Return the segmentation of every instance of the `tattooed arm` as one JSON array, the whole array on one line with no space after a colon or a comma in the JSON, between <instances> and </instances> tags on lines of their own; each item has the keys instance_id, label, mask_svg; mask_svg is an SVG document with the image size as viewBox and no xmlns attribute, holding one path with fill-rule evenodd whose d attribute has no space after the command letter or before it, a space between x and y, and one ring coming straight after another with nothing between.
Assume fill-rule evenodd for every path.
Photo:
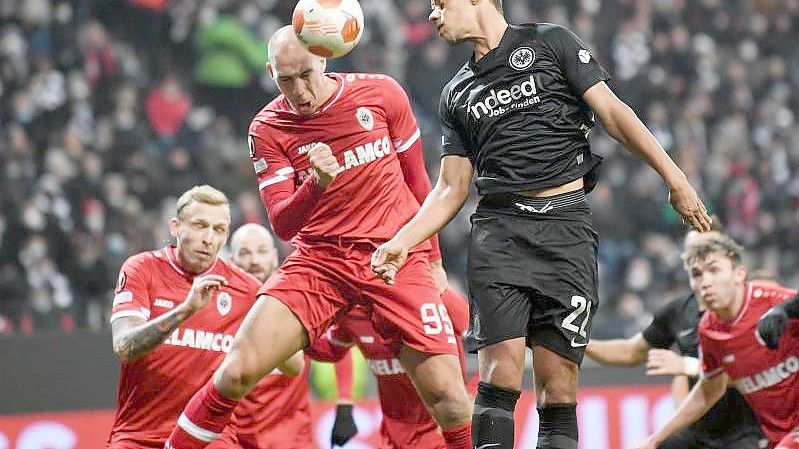
<instances>
[{"instance_id":1,"label":"tattooed arm","mask_svg":"<svg viewBox=\"0 0 799 449\"><path fill-rule=\"evenodd\" d=\"M185 301L178 305L175 309L152 320L146 321L139 317L124 317L114 320L112 324L112 334L114 351L122 363L129 363L148 353L160 345L173 330L177 328L180 324L206 305L210 301L213 291L227 283L221 275L206 275L195 279Z\"/></svg>"}]
</instances>

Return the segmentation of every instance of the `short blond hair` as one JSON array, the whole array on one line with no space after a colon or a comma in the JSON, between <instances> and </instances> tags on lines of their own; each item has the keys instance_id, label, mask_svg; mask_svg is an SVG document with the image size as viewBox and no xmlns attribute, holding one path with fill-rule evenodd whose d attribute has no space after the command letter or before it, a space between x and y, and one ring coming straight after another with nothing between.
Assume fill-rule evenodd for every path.
<instances>
[{"instance_id":1,"label":"short blond hair","mask_svg":"<svg viewBox=\"0 0 799 449\"><path fill-rule=\"evenodd\" d=\"M194 202L212 205L229 205L229 201L226 195L222 192L209 185L202 185L200 186L195 186L185 192L178 198L176 206L176 217L181 220L185 220L185 211L188 206Z\"/></svg>"},{"instance_id":2,"label":"short blond hair","mask_svg":"<svg viewBox=\"0 0 799 449\"><path fill-rule=\"evenodd\" d=\"M734 267L742 264L743 250L744 248L727 235L716 231L709 231L709 232L693 234L686 238L685 247L681 257L686 268L690 267L694 262L706 259L707 256L713 253L722 253L732 261Z\"/></svg>"}]
</instances>

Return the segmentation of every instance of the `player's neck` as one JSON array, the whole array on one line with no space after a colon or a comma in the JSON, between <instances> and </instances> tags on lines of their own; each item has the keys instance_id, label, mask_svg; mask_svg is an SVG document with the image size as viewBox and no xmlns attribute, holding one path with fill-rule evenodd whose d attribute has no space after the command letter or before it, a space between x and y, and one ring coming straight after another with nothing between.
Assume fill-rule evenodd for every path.
<instances>
[{"instance_id":1,"label":"player's neck","mask_svg":"<svg viewBox=\"0 0 799 449\"><path fill-rule=\"evenodd\" d=\"M718 311L717 313L722 320L726 321L730 321L736 318L740 313L744 303L744 288L737 288L733 299L727 308Z\"/></svg>"},{"instance_id":2,"label":"player's neck","mask_svg":"<svg viewBox=\"0 0 799 449\"><path fill-rule=\"evenodd\" d=\"M496 12L487 14L481 16L479 25L480 27L480 32L478 36L472 39L474 46L474 61L477 62L489 52L498 46L508 27L508 23L499 11L493 10Z\"/></svg>"},{"instance_id":3,"label":"player's neck","mask_svg":"<svg viewBox=\"0 0 799 449\"><path fill-rule=\"evenodd\" d=\"M319 106L320 108L328 102L339 89L338 81L331 77L325 76L324 88L321 96L320 97Z\"/></svg>"}]
</instances>

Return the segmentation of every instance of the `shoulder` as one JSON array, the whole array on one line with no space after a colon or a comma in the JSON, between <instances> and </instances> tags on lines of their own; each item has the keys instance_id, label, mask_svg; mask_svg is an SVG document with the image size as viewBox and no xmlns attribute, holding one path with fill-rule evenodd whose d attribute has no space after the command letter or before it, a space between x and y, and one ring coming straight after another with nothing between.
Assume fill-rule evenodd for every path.
<instances>
[{"instance_id":1,"label":"shoulder","mask_svg":"<svg viewBox=\"0 0 799 449\"><path fill-rule=\"evenodd\" d=\"M269 128L269 125L279 119L280 116L291 112L291 111L287 109L285 98L282 94L275 98L258 112L252 120L249 126L248 131L249 134L259 137L264 137L269 134L264 131Z\"/></svg>"},{"instance_id":2,"label":"shoulder","mask_svg":"<svg viewBox=\"0 0 799 449\"><path fill-rule=\"evenodd\" d=\"M406 92L399 82L389 75L378 73L335 73L332 75L341 76L350 95L376 95L382 97L392 98L397 91Z\"/></svg>"},{"instance_id":3,"label":"shoulder","mask_svg":"<svg viewBox=\"0 0 799 449\"><path fill-rule=\"evenodd\" d=\"M562 39L567 37L576 36L576 34L568 28L561 25L550 23L543 22L532 24L519 26L525 31L529 33L545 40L550 39Z\"/></svg>"},{"instance_id":4,"label":"shoulder","mask_svg":"<svg viewBox=\"0 0 799 449\"><path fill-rule=\"evenodd\" d=\"M775 283L764 281L750 281L747 291L753 301L766 301L771 304L776 304L781 303L791 298L796 295L797 290L786 287Z\"/></svg>"},{"instance_id":5,"label":"shoulder","mask_svg":"<svg viewBox=\"0 0 799 449\"><path fill-rule=\"evenodd\" d=\"M128 257L124 262L122 266L124 270L134 270L138 272L141 272L153 269L158 265L163 262L163 256L161 250L152 250L138 253Z\"/></svg>"},{"instance_id":6,"label":"shoulder","mask_svg":"<svg viewBox=\"0 0 799 449\"><path fill-rule=\"evenodd\" d=\"M229 284L239 287L242 289L247 291L256 290L260 288L262 284L258 278L242 269L231 262L226 260L220 259L220 270L227 279Z\"/></svg>"},{"instance_id":7,"label":"shoulder","mask_svg":"<svg viewBox=\"0 0 799 449\"><path fill-rule=\"evenodd\" d=\"M699 322L698 329L700 335L706 336L707 332L715 330L718 326L720 322L716 314L712 310L707 310L702 316Z\"/></svg>"},{"instance_id":8,"label":"shoulder","mask_svg":"<svg viewBox=\"0 0 799 449\"><path fill-rule=\"evenodd\" d=\"M448 104L451 102L453 94L459 90L459 85L468 80L474 75L467 60L449 81L442 87L441 100L442 104Z\"/></svg>"}]
</instances>

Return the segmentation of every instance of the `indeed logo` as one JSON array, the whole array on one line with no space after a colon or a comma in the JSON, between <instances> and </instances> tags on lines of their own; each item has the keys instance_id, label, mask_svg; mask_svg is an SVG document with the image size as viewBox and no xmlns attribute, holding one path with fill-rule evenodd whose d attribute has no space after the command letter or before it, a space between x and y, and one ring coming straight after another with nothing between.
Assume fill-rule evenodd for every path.
<instances>
[{"instance_id":1,"label":"indeed logo","mask_svg":"<svg viewBox=\"0 0 799 449\"><path fill-rule=\"evenodd\" d=\"M491 117L506 113L509 109L515 109L539 103L541 101L536 88L534 76L530 75L528 80L512 85L510 88L497 90L493 89L489 92L488 96L481 101L471 106L470 110L477 120L483 116ZM512 103L517 100L526 100L520 102Z\"/></svg>"}]
</instances>

